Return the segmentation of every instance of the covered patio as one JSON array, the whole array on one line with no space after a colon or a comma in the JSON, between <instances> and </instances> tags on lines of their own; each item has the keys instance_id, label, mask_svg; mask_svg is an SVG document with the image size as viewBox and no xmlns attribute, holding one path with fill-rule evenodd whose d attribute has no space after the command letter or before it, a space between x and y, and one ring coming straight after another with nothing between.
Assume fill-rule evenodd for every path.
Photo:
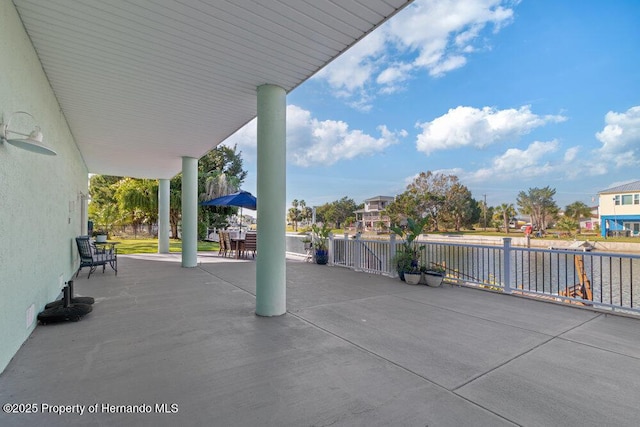
<instances>
[{"instance_id":1,"label":"covered patio","mask_svg":"<svg viewBox=\"0 0 640 427\"><path fill-rule=\"evenodd\" d=\"M198 159L255 119L256 177L260 224L255 275L256 289L255 312L268 318L286 313L285 286L286 146L286 95L412 2L408 0L325 2L286 0L271 2L144 0L105 2L101 0L0 0L0 177L0 222L2 279L0 285L0 373L36 328L36 315L59 294L79 264L74 238L88 233L88 174L158 179L158 253L168 253L171 198L170 180L180 172L181 267L194 268L197 264L198 214Z\"/></svg>"},{"instance_id":2,"label":"covered patio","mask_svg":"<svg viewBox=\"0 0 640 427\"><path fill-rule=\"evenodd\" d=\"M37 405L38 414L0 414L1 426L43 425L52 426L84 425L347 426L463 426L536 425L559 426L635 426L640 418L640 320L467 288L410 286L396 279L288 260L287 265L287 314L267 319L255 316L255 262L220 258L213 254L199 253L197 268L181 268L180 254L165 254L120 256L120 273L83 274L75 281L76 294L96 297L95 310L80 322L37 327L0 376L0 402ZM77 413L57 415L60 404ZM126 414L135 407L148 413Z\"/></svg>"}]
</instances>

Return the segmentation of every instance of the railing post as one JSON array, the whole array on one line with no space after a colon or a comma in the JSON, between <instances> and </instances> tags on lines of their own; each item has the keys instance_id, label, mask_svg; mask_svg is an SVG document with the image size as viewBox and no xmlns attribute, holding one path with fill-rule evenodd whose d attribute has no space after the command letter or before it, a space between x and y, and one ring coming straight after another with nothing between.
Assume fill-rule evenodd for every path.
<instances>
[{"instance_id":1,"label":"railing post","mask_svg":"<svg viewBox=\"0 0 640 427\"><path fill-rule=\"evenodd\" d=\"M397 277L396 267L392 265L392 261L393 261L396 255L396 235L392 233L390 236L389 241L389 245L390 245L388 253L389 253L389 258L387 261L388 264L386 268L387 268L391 271L389 271L391 277Z\"/></svg>"},{"instance_id":2,"label":"railing post","mask_svg":"<svg viewBox=\"0 0 640 427\"><path fill-rule=\"evenodd\" d=\"M351 261L352 253L351 248L349 244L349 235L348 231L345 231L343 237L343 253L344 253L343 257L344 257L343 261L345 266L349 268L351 267Z\"/></svg>"},{"instance_id":3,"label":"railing post","mask_svg":"<svg viewBox=\"0 0 640 427\"><path fill-rule=\"evenodd\" d=\"M329 242L328 247L328 254L327 252L328 258L328 264L333 266L334 262L334 257L333 259L334 253L334 238L333 233L329 233L328 238Z\"/></svg>"},{"instance_id":4,"label":"railing post","mask_svg":"<svg viewBox=\"0 0 640 427\"><path fill-rule=\"evenodd\" d=\"M361 245L360 234L356 233L354 244L354 270L356 271L360 271L361 269Z\"/></svg>"},{"instance_id":5,"label":"railing post","mask_svg":"<svg viewBox=\"0 0 640 427\"><path fill-rule=\"evenodd\" d=\"M503 238L503 254L504 258L503 269L504 267L503 276L503 280L504 282L503 287L503 291L506 295L511 293L511 262L510 258L511 248L511 238Z\"/></svg>"}]
</instances>

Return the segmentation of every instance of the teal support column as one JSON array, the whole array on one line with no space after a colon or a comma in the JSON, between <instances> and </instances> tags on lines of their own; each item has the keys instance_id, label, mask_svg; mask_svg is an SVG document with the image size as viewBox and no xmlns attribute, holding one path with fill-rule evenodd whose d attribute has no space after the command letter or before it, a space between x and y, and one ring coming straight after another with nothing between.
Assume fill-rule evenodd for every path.
<instances>
[{"instance_id":1,"label":"teal support column","mask_svg":"<svg viewBox=\"0 0 640 427\"><path fill-rule=\"evenodd\" d=\"M277 316L286 313L286 141L286 94L284 89L274 85L261 85L257 89L257 207L258 233L256 267L256 314L262 316Z\"/></svg>"},{"instance_id":2,"label":"teal support column","mask_svg":"<svg viewBox=\"0 0 640 427\"><path fill-rule=\"evenodd\" d=\"M198 159L189 157L182 157L182 226L181 230L182 250L182 267L197 267L197 181L197 169Z\"/></svg>"},{"instance_id":3,"label":"teal support column","mask_svg":"<svg viewBox=\"0 0 640 427\"><path fill-rule=\"evenodd\" d=\"M158 253L165 254L169 253L170 215L169 216L170 204L170 179L159 179L158 198Z\"/></svg>"}]
</instances>

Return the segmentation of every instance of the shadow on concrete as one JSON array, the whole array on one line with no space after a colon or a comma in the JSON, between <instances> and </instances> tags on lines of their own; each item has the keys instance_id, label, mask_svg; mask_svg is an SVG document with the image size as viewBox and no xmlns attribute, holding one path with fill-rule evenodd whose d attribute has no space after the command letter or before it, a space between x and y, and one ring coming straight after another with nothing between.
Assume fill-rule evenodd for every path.
<instances>
[{"instance_id":1,"label":"shadow on concrete","mask_svg":"<svg viewBox=\"0 0 640 427\"><path fill-rule=\"evenodd\" d=\"M287 264L288 314L273 319L255 316L255 263L203 254L197 268L181 268L178 255L121 256L118 275L100 273L75 280L76 294L96 297L93 313L78 323L38 326L0 377L0 403L37 404L38 414L0 414L0 426L132 425L293 426L468 426L531 425L635 426L640 418L640 320L466 288L409 286L396 279L294 261ZM57 415L62 408L85 412Z\"/></svg>"}]
</instances>

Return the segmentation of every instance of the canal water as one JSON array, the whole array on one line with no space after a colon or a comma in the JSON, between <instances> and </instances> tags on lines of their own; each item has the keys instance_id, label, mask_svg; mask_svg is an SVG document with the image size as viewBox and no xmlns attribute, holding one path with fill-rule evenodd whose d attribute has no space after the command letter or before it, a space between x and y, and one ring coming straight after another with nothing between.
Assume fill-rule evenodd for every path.
<instances>
[{"instance_id":1,"label":"canal water","mask_svg":"<svg viewBox=\"0 0 640 427\"><path fill-rule=\"evenodd\" d=\"M557 295L580 283L580 264L593 292L593 301L622 307L635 308L640 307L640 256L592 252L557 251L537 249L511 248L509 259L509 283L512 289L519 289L552 295ZM488 286L502 287L505 280L505 266L504 251L502 247L480 247L433 244L426 245L424 258L427 265L445 265L449 275L460 280Z\"/></svg>"}]
</instances>

